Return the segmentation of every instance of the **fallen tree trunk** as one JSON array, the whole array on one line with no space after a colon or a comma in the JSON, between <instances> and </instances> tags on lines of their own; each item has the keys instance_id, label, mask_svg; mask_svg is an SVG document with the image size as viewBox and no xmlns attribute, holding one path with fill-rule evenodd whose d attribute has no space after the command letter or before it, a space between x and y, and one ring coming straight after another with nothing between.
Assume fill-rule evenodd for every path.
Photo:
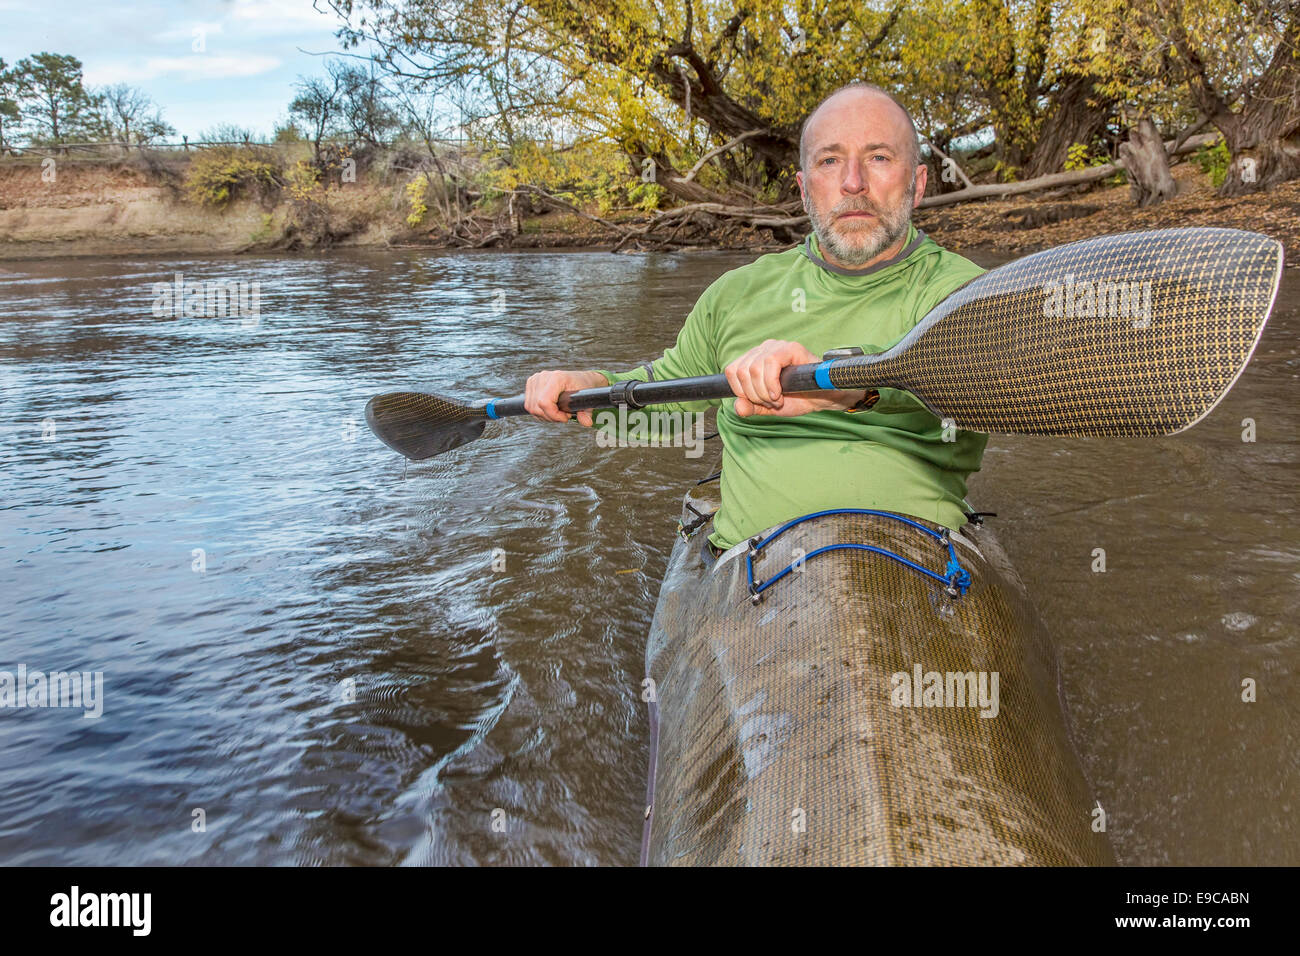
<instances>
[{"instance_id":1,"label":"fallen tree trunk","mask_svg":"<svg viewBox=\"0 0 1300 956\"><path fill-rule=\"evenodd\" d=\"M534 186L520 185L517 189L597 223L619 237L615 251L632 242L638 246L643 239L663 244L692 245L698 242L677 236L683 227L699 225L694 220L696 216L714 217L757 228L794 230L808 225L809 217L800 213L801 203L797 200L775 205L745 205L717 200L716 194L704 190L710 200L690 202L655 214L640 227L630 227L583 212L574 205ZM953 192L926 197L918 206L924 208L987 198L998 198L1036 191L1096 182L1127 168L1123 161L1083 170L1052 174L1021 182L972 186ZM1179 155L1191 152L1218 139L1216 133L1189 137L1182 143L1171 141L1164 143L1168 155ZM674 184L695 185L688 179L675 175ZM656 241L655 234L668 230L668 235Z\"/></svg>"},{"instance_id":2,"label":"fallen tree trunk","mask_svg":"<svg viewBox=\"0 0 1300 956\"><path fill-rule=\"evenodd\" d=\"M571 203L557 197L539 187L527 184L521 184L514 188L513 194L526 193L540 197L541 200L558 208L564 209L578 216L597 223L612 231L626 234L629 231L622 226L604 218L587 213Z\"/></svg>"},{"instance_id":3,"label":"fallen tree trunk","mask_svg":"<svg viewBox=\"0 0 1300 956\"><path fill-rule=\"evenodd\" d=\"M917 207L925 208L985 198L999 198L1056 187L1084 184L1099 181L1126 169L1125 164L1121 161L1082 170L1051 174L1020 182L980 185L954 192L925 197ZM1190 138L1171 153L1177 155L1193 151L1211 143L1217 138L1214 134L1204 134Z\"/></svg>"}]
</instances>

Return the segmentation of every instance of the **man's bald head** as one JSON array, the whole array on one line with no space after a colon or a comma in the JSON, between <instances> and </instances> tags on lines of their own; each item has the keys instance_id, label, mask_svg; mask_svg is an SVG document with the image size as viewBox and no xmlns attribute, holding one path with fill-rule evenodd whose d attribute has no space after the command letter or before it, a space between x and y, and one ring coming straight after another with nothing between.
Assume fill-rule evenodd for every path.
<instances>
[{"instance_id":1,"label":"man's bald head","mask_svg":"<svg viewBox=\"0 0 1300 956\"><path fill-rule=\"evenodd\" d=\"M829 264L849 269L861 269L899 252L910 227L912 211L924 193L928 179L927 167L921 163L917 130L906 110L887 91L867 83L854 83L835 91L821 102L805 122L800 137L800 170L796 175L804 208L823 254Z\"/></svg>"},{"instance_id":2,"label":"man's bald head","mask_svg":"<svg viewBox=\"0 0 1300 956\"><path fill-rule=\"evenodd\" d=\"M906 126L907 132L904 136L911 164L915 166L922 162L918 132L910 114L894 96L879 86L864 82L854 82L841 87L833 91L821 101L804 122L801 129L799 149L800 169L806 171L809 132L820 111L833 99L844 96L877 96L885 98L895 106Z\"/></svg>"}]
</instances>

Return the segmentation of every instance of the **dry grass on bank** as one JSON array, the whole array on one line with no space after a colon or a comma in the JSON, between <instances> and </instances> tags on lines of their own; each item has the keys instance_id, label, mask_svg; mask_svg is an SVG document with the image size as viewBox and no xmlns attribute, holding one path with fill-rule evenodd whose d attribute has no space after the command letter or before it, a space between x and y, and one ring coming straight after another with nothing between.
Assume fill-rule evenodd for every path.
<instances>
[{"instance_id":1,"label":"dry grass on bank","mask_svg":"<svg viewBox=\"0 0 1300 956\"><path fill-rule=\"evenodd\" d=\"M429 221L414 229L407 224L406 173L385 168L368 171L355 183L318 186L305 195L289 188L269 198L233 200L218 208L194 203L185 190L188 161L184 154L144 154L115 161L66 159L57 161L55 181L45 182L39 162L0 162L0 258L157 253L223 253L266 250L290 250L340 245L458 247L466 240L451 241L439 222ZM1127 186L1110 186L953 205L918 212L916 224L943 245L956 250L979 249L1010 257L1092 236L1133 230L1195 225L1236 227L1265 233L1284 241L1290 263L1300 263L1300 182L1284 184L1262 193L1231 200L1217 198L1207 176L1191 164L1181 164L1173 169L1180 194L1160 206L1141 210L1132 205ZM611 247L615 240L607 228L570 210L531 208L519 215L519 233L493 245L516 248ZM764 251L789 247L767 231L718 220L693 246ZM486 236L507 221L499 200L475 214L472 227ZM628 210L606 214L607 219L629 227L646 220L646 214Z\"/></svg>"}]
</instances>

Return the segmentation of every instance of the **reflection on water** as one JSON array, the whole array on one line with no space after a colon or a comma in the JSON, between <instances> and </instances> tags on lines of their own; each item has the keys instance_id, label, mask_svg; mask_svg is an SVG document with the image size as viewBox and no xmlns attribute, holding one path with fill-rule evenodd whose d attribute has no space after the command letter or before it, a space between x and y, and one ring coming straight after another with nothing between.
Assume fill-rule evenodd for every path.
<instances>
[{"instance_id":1,"label":"reflection on water","mask_svg":"<svg viewBox=\"0 0 1300 956\"><path fill-rule=\"evenodd\" d=\"M367 433L360 412L371 393L413 387L476 398L517 393L528 372L543 367L618 367L659 354L704 286L746 255L348 253L301 258L10 262L0 273L0 528L0 669L103 671L105 716L56 709L0 711L0 860L6 863L635 863L640 832L648 738L639 692L644 638L675 524L678 490L704 466L678 449L602 449L578 426L496 423L482 442L409 467ZM972 496L989 511L1062 648L1065 688L1085 765L1108 812L1116 852L1123 863L1295 863L1297 601L1300 554L1287 520L1297 508L1297 283L1292 280L1252 367L1213 417L1183 437L1153 442L994 438ZM191 279L260 282L261 321L154 317L152 283ZM1258 681L1258 703L1240 703L1242 678ZM1256 420L1257 441L1242 442L1242 419ZM1091 571L1097 548L1106 551L1106 573Z\"/></svg>"}]
</instances>

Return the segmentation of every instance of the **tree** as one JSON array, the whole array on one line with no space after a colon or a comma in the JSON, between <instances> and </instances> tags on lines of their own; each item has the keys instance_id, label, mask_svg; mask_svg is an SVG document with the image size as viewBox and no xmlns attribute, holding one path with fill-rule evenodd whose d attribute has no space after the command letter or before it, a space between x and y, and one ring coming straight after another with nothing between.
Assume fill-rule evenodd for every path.
<instances>
[{"instance_id":1,"label":"tree","mask_svg":"<svg viewBox=\"0 0 1300 956\"><path fill-rule=\"evenodd\" d=\"M1147 18L1153 29L1165 27L1182 75L1198 108L1223 134L1233 160L1220 191L1222 195L1241 195L1300 175L1300 2L1276 0L1227 5L1213 9L1185 8L1181 0L1154 0L1155 15Z\"/></svg>"},{"instance_id":2,"label":"tree","mask_svg":"<svg viewBox=\"0 0 1300 956\"><path fill-rule=\"evenodd\" d=\"M34 139L54 143L66 142L68 137L94 130L96 125L95 100L82 85L82 62L74 56L43 52L19 61L15 68L20 103L24 116L34 127Z\"/></svg>"},{"instance_id":3,"label":"tree","mask_svg":"<svg viewBox=\"0 0 1300 956\"><path fill-rule=\"evenodd\" d=\"M13 139L14 132L21 121L21 113L17 99L18 93L16 77L14 72L9 70L3 58L0 58L0 155L4 154Z\"/></svg>"},{"instance_id":4,"label":"tree","mask_svg":"<svg viewBox=\"0 0 1300 956\"><path fill-rule=\"evenodd\" d=\"M621 146L639 174L652 165L658 182L681 199L719 200L710 182L752 193L772 185L788 201L794 194L800 123L823 94L854 79L869 79L892 85L884 44L898 20L903 0L885 8L852 0L816 0L796 7L782 0L750 0L739 5L721 0L449 0L425 5L378 0L328 0L341 15L365 10L339 31L345 43L378 47L377 65L394 76L419 78L448 89L463 88L482 108L470 122L492 127L508 150L516 140L545 140L548 125L561 122L577 136L596 134ZM694 177L680 173L709 153L709 164Z\"/></svg>"},{"instance_id":5,"label":"tree","mask_svg":"<svg viewBox=\"0 0 1300 956\"><path fill-rule=\"evenodd\" d=\"M1116 112L1117 99L1103 90L1088 45L1090 37L1068 7L1052 0L973 0L969 4L940 0L949 29L963 39L958 61L954 64L960 76L968 77L985 109L995 137L995 154L1003 166L1014 170L1025 179L1060 171L1072 143L1089 144L1104 131ZM924 55L932 40L926 35L912 55Z\"/></svg>"},{"instance_id":6,"label":"tree","mask_svg":"<svg viewBox=\"0 0 1300 956\"><path fill-rule=\"evenodd\" d=\"M341 15L344 45L373 48L372 67L353 90L375 91L376 69L392 82L420 82L442 99L462 95L472 133L501 146L506 157L548 138L547 129L559 124L572 139L599 138L623 150L635 174L653 173L656 182L683 201L738 202L737 197L796 206L793 178L800 127L812 107L834 88L857 79L877 83L911 107L921 133L935 146L933 156L951 154L955 141L978 134L1006 174L1034 178L1061 170L1072 147L1102 145L1112 154L1134 121L1149 116L1158 133L1183 137L1209 122L1221 129L1235 159L1223 191L1230 194L1300 175L1300 0L1240 0L1223 4L1170 0L700 0L324 0ZM348 120L354 136L371 126Z\"/></svg>"},{"instance_id":7,"label":"tree","mask_svg":"<svg viewBox=\"0 0 1300 956\"><path fill-rule=\"evenodd\" d=\"M339 78L331 71L325 78L300 78L296 85L297 95L289 106L290 117L303 120L313 147L313 156L319 160L321 142L331 129L339 111Z\"/></svg>"},{"instance_id":8,"label":"tree","mask_svg":"<svg viewBox=\"0 0 1300 956\"><path fill-rule=\"evenodd\" d=\"M238 144L257 141L255 133L251 128L244 127L231 123L220 123L200 131L198 141L203 142L227 144Z\"/></svg>"},{"instance_id":9,"label":"tree","mask_svg":"<svg viewBox=\"0 0 1300 956\"><path fill-rule=\"evenodd\" d=\"M373 62L364 67L339 61L333 61L326 66L338 90L337 113L340 127L355 140L377 147L401 126L400 120L391 103L392 98L385 86L382 77Z\"/></svg>"},{"instance_id":10,"label":"tree","mask_svg":"<svg viewBox=\"0 0 1300 956\"><path fill-rule=\"evenodd\" d=\"M1300 176L1300 3L1295 0L1246 0L1225 4L1186 4L1181 0L1080 0L1080 6L1096 29L1110 38L1096 58L1104 62L1108 87L1137 113L1164 113L1173 131L1187 123L1193 129L1209 124L1220 129L1232 159L1220 195L1238 195Z\"/></svg>"},{"instance_id":11,"label":"tree","mask_svg":"<svg viewBox=\"0 0 1300 956\"><path fill-rule=\"evenodd\" d=\"M163 120L161 110L144 90L124 84L117 84L97 91L103 102L102 108L112 139L127 144L145 145L158 139L175 134L175 129Z\"/></svg>"},{"instance_id":12,"label":"tree","mask_svg":"<svg viewBox=\"0 0 1300 956\"><path fill-rule=\"evenodd\" d=\"M448 114L435 93L427 89L427 84L418 80L398 78L393 86L393 102L401 121L404 134L423 143L431 158L438 160L437 144L447 133Z\"/></svg>"},{"instance_id":13,"label":"tree","mask_svg":"<svg viewBox=\"0 0 1300 956\"><path fill-rule=\"evenodd\" d=\"M303 142L305 138L302 130L293 119L287 119L281 122L277 122L272 134L272 142L279 144L293 144Z\"/></svg>"},{"instance_id":14,"label":"tree","mask_svg":"<svg viewBox=\"0 0 1300 956\"><path fill-rule=\"evenodd\" d=\"M1060 0L813 0L796 4L778 0L453 0L426 5L377 0L334 0L340 14L364 8L365 18L340 30L345 41L378 46L380 66L400 77L414 75L445 86L469 82L508 148L516 140L547 138L527 121L560 119L620 144L639 173L652 161L658 183L687 201L718 201L717 187L755 195L774 186L778 200L794 197L800 125L817 102L840 85L861 79L883 86L913 108L921 133L946 153L952 140L991 126L1003 165L1031 175L1061 168L1072 142L1092 142L1114 116L1115 100L1098 90L1081 38L1056 29L1065 9ZM678 173L708 154L710 166L693 177Z\"/></svg>"}]
</instances>

